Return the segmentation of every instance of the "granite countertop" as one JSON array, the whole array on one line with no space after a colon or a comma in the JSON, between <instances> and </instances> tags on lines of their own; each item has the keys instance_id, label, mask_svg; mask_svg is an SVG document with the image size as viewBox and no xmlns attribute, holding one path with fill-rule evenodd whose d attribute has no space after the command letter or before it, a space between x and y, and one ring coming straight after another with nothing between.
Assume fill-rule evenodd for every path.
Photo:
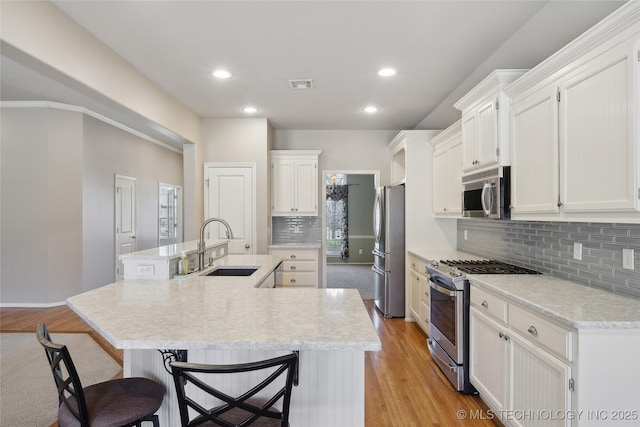
<instances>
[{"instance_id":1,"label":"granite countertop","mask_svg":"<svg viewBox=\"0 0 640 427\"><path fill-rule=\"evenodd\" d=\"M188 349L341 350L377 351L381 349L381 343L368 315L358 291L354 289L255 288L280 261L280 257L268 255L230 255L217 260L226 265L261 265L261 270L248 277L208 277L195 274L183 279L157 280L123 280L68 298L67 304L117 349L155 349L159 348Z\"/></svg>"},{"instance_id":2,"label":"granite countertop","mask_svg":"<svg viewBox=\"0 0 640 427\"><path fill-rule=\"evenodd\" d=\"M578 329L640 329L640 299L618 295L613 293L579 284L547 275L472 275L467 275L471 282L500 294L510 300L517 302L562 324Z\"/></svg>"},{"instance_id":3,"label":"granite countertop","mask_svg":"<svg viewBox=\"0 0 640 427\"><path fill-rule=\"evenodd\" d=\"M120 260L161 260L172 259L180 256L182 251L185 251L187 254L196 252L199 239L190 241L143 250L121 255L119 257ZM205 240L205 248L209 248L222 245L230 241L227 239L219 239L217 240Z\"/></svg>"}]
</instances>

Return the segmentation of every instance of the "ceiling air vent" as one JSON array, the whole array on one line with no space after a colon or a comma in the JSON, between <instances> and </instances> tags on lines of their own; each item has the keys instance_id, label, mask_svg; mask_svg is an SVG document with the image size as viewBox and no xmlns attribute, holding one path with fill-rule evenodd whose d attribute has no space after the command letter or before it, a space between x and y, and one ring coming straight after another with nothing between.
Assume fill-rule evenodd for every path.
<instances>
[{"instance_id":1,"label":"ceiling air vent","mask_svg":"<svg viewBox=\"0 0 640 427\"><path fill-rule=\"evenodd\" d=\"M313 87L313 80L311 79L294 79L292 80L288 80L289 84L290 89L312 89Z\"/></svg>"}]
</instances>

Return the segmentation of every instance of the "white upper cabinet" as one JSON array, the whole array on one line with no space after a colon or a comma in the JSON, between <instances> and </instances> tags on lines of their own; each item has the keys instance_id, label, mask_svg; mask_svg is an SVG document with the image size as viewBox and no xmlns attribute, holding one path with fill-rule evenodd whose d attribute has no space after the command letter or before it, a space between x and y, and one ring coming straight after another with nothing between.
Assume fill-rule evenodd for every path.
<instances>
[{"instance_id":1,"label":"white upper cabinet","mask_svg":"<svg viewBox=\"0 0 640 427\"><path fill-rule=\"evenodd\" d=\"M502 90L506 86L524 74L527 70L495 70L453 106L462 112L462 143L463 173L472 173L493 168L497 166L505 166L510 164L509 149L509 116L510 104L509 100Z\"/></svg>"},{"instance_id":2,"label":"white upper cabinet","mask_svg":"<svg viewBox=\"0 0 640 427\"><path fill-rule=\"evenodd\" d=\"M513 102L511 114L512 196L512 219L610 222L640 222L640 122L639 113L640 91L640 2L629 2L581 36L505 89Z\"/></svg>"},{"instance_id":3,"label":"white upper cabinet","mask_svg":"<svg viewBox=\"0 0 640 427\"><path fill-rule=\"evenodd\" d=\"M272 204L272 216L318 216L318 158L321 151L315 150L271 150L272 188L271 198Z\"/></svg>"},{"instance_id":4,"label":"white upper cabinet","mask_svg":"<svg viewBox=\"0 0 640 427\"><path fill-rule=\"evenodd\" d=\"M512 217L525 213L538 213L542 212L555 213L559 211L559 179L557 171L558 163L558 115L557 90L555 84L544 87L521 100L514 101L512 108L512 117L513 121L511 139L511 152L512 160L511 185Z\"/></svg>"},{"instance_id":5,"label":"white upper cabinet","mask_svg":"<svg viewBox=\"0 0 640 427\"><path fill-rule=\"evenodd\" d=\"M434 148L433 155L433 210L434 216L441 217L460 217L462 213L461 194L462 170L462 146L461 121L458 121L434 137L431 142Z\"/></svg>"}]
</instances>

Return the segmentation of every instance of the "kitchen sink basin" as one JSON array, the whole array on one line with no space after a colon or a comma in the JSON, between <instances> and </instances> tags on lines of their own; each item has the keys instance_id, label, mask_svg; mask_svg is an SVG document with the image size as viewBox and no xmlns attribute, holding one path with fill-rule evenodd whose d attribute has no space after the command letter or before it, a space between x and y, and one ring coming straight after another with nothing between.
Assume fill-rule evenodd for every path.
<instances>
[{"instance_id":1,"label":"kitchen sink basin","mask_svg":"<svg viewBox=\"0 0 640 427\"><path fill-rule=\"evenodd\" d=\"M260 267L252 266L220 266L200 275L207 276L249 276L253 274Z\"/></svg>"}]
</instances>

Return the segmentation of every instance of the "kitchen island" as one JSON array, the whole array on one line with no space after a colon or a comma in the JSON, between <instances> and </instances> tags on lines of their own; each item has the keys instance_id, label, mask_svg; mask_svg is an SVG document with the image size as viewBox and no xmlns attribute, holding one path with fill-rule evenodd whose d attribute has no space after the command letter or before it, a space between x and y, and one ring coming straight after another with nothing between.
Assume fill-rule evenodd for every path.
<instances>
[{"instance_id":1,"label":"kitchen island","mask_svg":"<svg viewBox=\"0 0 640 427\"><path fill-rule=\"evenodd\" d=\"M188 362L211 363L243 362L271 357L299 350L299 385L293 388L290 425L319 426L364 426L364 352L380 350L381 344L357 290L260 288L256 287L282 259L269 255L230 255L216 261L222 264L260 266L257 272L247 277L209 277L195 274L183 279L153 280L123 280L70 298L66 301L72 309L115 347L124 350L124 376L147 376L165 384L167 392L159 413L161 426L180 425L173 382L164 365L163 356L158 350L187 350Z\"/></svg>"}]
</instances>

